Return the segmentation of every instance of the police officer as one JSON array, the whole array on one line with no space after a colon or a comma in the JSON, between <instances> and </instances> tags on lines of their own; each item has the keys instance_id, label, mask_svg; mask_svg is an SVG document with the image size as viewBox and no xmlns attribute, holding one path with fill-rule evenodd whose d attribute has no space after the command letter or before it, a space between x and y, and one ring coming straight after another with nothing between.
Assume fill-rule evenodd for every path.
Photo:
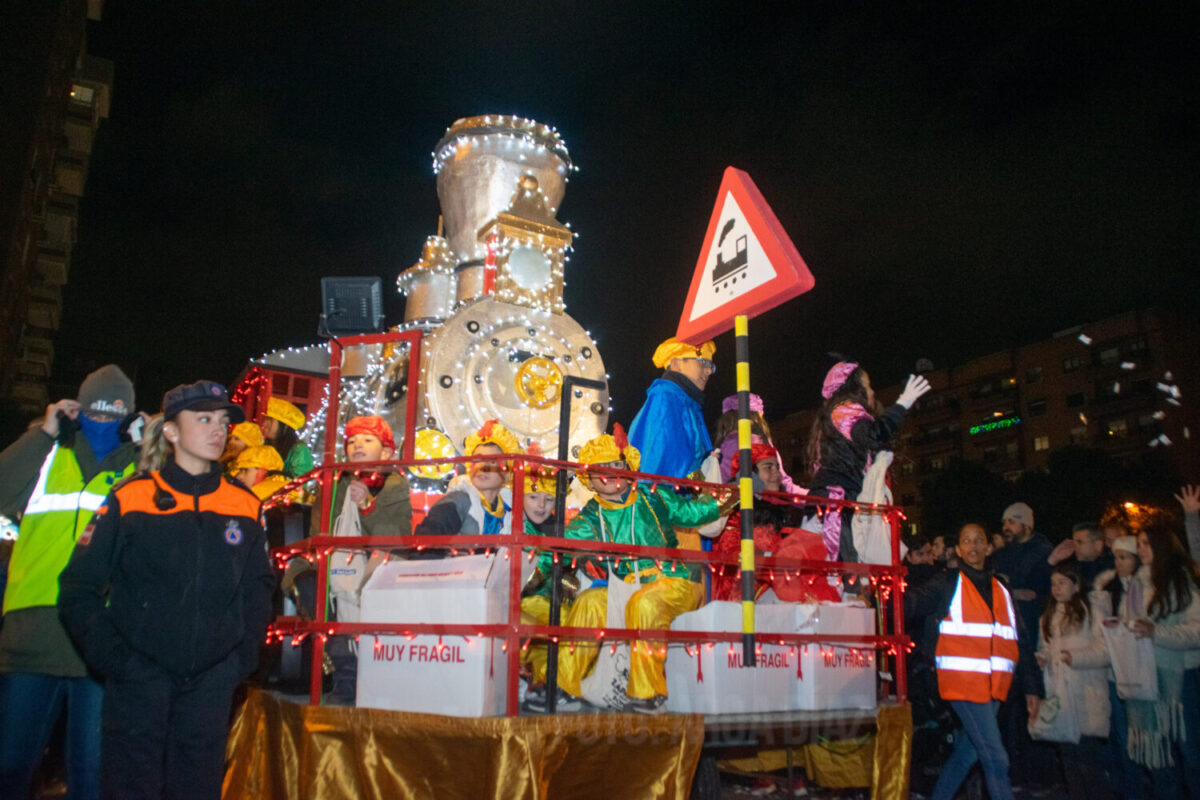
<instances>
[{"instance_id":1,"label":"police officer","mask_svg":"<svg viewBox=\"0 0 1200 800\"><path fill-rule=\"evenodd\" d=\"M164 396L162 434L172 450L163 469L139 474L117 486L82 534L60 582L59 615L89 665L105 677L101 770L105 798L220 798L228 718L235 686L255 669L271 607L275 578L268 559L257 497L242 485L223 477L218 461L225 447L229 424L244 420L243 410L230 402L224 387L208 380L175 387Z\"/></svg>"}]
</instances>

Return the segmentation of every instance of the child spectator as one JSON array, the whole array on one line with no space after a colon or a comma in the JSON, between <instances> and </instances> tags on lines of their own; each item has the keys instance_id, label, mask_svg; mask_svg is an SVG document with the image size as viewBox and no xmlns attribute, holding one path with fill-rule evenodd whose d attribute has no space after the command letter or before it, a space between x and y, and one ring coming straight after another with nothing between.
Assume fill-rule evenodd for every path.
<instances>
[{"instance_id":1,"label":"child spectator","mask_svg":"<svg viewBox=\"0 0 1200 800\"><path fill-rule=\"evenodd\" d=\"M1056 747L1062 764L1068 795L1073 800L1094 800L1105 796L1104 767L1101 754L1103 741L1109 734L1110 707L1107 683L1108 654L1099 631L1100 618L1089 607L1085 585L1076 567L1067 561L1055 566L1051 576L1051 599L1040 621L1038 649L1036 655L1038 665L1051 671L1060 670L1064 672L1070 706L1079 723L1081 738L1079 743L1058 743Z\"/></svg>"}]
</instances>

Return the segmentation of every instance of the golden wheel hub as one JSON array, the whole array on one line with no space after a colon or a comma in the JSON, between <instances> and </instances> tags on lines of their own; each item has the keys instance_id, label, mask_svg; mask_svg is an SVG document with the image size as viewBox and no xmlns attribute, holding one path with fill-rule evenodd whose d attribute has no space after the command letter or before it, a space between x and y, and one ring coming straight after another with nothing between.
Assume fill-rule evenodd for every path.
<instances>
[{"instance_id":1,"label":"golden wheel hub","mask_svg":"<svg viewBox=\"0 0 1200 800\"><path fill-rule=\"evenodd\" d=\"M514 388L520 400L528 406L539 409L548 407L558 402L563 382L563 376L560 368L550 359L539 356L528 358L518 369L514 378Z\"/></svg>"}]
</instances>

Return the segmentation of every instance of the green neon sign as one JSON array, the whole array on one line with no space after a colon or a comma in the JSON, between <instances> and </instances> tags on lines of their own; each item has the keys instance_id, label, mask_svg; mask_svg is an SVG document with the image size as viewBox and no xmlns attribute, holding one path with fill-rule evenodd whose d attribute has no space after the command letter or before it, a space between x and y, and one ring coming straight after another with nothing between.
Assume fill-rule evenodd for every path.
<instances>
[{"instance_id":1,"label":"green neon sign","mask_svg":"<svg viewBox=\"0 0 1200 800\"><path fill-rule=\"evenodd\" d=\"M1021 423L1021 417L1010 417L987 422L969 427L969 435L974 435L1009 428Z\"/></svg>"}]
</instances>

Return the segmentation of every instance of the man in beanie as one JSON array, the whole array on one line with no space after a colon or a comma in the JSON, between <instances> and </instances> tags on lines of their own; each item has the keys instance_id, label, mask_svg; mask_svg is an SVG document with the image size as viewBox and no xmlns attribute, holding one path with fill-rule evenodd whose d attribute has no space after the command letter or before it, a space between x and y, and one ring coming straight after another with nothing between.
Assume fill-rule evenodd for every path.
<instances>
[{"instance_id":1,"label":"man in beanie","mask_svg":"<svg viewBox=\"0 0 1200 800\"><path fill-rule=\"evenodd\" d=\"M671 337L659 345L652 358L654 365L665 371L649 387L644 404L635 417L629 429L629 442L643 454L641 468L644 472L685 478L697 471L705 458L714 448L702 415L705 386L715 371L715 344L711 340L695 347Z\"/></svg>"},{"instance_id":2,"label":"man in beanie","mask_svg":"<svg viewBox=\"0 0 1200 800\"><path fill-rule=\"evenodd\" d=\"M45 417L0 454L0 514L21 519L18 538L12 553L3 604L4 624L0 631L0 785L5 796L24 797L30 792L32 779L59 715L66 712L66 754L69 798L99 796L101 685L92 679L58 618L58 575L66 567L75 544L115 483L134 472L138 454L129 429L140 416L134 413L134 387L118 366L109 364L86 376L75 399L63 399L47 407Z\"/></svg>"},{"instance_id":3,"label":"man in beanie","mask_svg":"<svg viewBox=\"0 0 1200 800\"><path fill-rule=\"evenodd\" d=\"M1021 620L1019 646L1023 652L1036 652L1039 620L1049 597L1051 565L1048 560L1053 548L1045 536L1034 531L1034 512L1025 502L1016 502L1007 507L1002 514L1002 530L1008 543L991 557L993 571L1009 588ZM999 715L1001 733L1012 764L1013 785L1044 785L1054 767L1054 755L1048 744L1031 741L1027 728L1028 709L1024 698L1016 693L1003 705Z\"/></svg>"}]
</instances>

